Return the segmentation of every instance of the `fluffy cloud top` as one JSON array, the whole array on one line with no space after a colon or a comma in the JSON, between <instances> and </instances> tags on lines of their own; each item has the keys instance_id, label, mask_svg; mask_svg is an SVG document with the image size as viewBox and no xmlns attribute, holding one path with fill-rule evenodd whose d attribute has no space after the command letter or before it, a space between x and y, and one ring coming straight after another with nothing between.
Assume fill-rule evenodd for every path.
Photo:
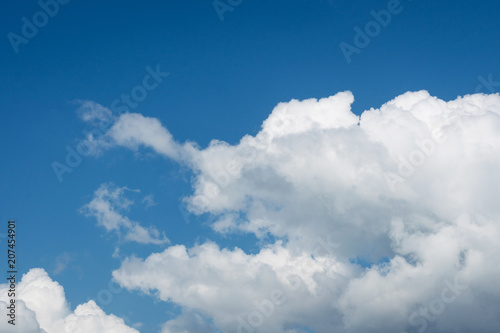
<instances>
[{"instance_id":1,"label":"fluffy cloud top","mask_svg":"<svg viewBox=\"0 0 500 333\"><path fill-rule=\"evenodd\" d=\"M51 279L43 269L35 268L26 273L17 285L16 304L16 326L7 323L7 305L10 299L7 295L8 284L0 284L0 315L4 318L0 322L0 331L7 333L85 333L89 332L124 333L138 333L138 331L127 326L123 320L113 315L106 315L93 300L77 307L74 312L70 311L62 286Z\"/></svg>"},{"instance_id":2,"label":"fluffy cloud top","mask_svg":"<svg viewBox=\"0 0 500 333\"><path fill-rule=\"evenodd\" d=\"M201 244L190 249L177 245L143 259L129 257L113 275L125 288L153 293L163 300L173 302L204 316L183 316L178 322L190 321L192 326L208 317L223 332L307 332L398 332L405 330L424 332L498 332L500 311L500 269L498 264L500 207L497 202L500 186L500 95L469 95L447 102L420 91L404 93L376 109L366 110L359 118L351 112L352 93L346 92L320 100L294 101L278 104L255 137L246 134L236 146L215 139L205 150L190 144L178 144L158 120L135 114L122 114L106 135L111 144L135 149L140 146L148 147L160 154L191 166L195 175L192 196L186 198L191 213L208 213L215 217L213 229L221 233L242 232L253 233L263 241L270 235L287 241L266 245L258 254L250 255L238 249L221 249L213 243ZM171 322L166 331L180 332L178 323Z\"/></svg>"}]
</instances>

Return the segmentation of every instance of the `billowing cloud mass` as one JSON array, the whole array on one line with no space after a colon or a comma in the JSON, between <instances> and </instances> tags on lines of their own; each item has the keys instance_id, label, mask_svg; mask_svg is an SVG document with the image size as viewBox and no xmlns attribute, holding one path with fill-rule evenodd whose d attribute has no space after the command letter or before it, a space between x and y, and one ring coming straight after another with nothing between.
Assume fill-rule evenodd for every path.
<instances>
[{"instance_id":1,"label":"billowing cloud mass","mask_svg":"<svg viewBox=\"0 0 500 333\"><path fill-rule=\"evenodd\" d=\"M75 312L71 312L62 286L51 279L42 268L34 268L24 275L16 287L16 311L15 326L8 323L6 319L9 312L7 306L12 298L7 296L7 292L9 288L9 284L0 284L0 314L2 318L0 322L0 331L7 333L80 333L95 332L118 333L138 333L138 331L127 326L122 319L115 316L105 314L94 301L89 301L76 307Z\"/></svg>"},{"instance_id":2,"label":"billowing cloud mass","mask_svg":"<svg viewBox=\"0 0 500 333\"><path fill-rule=\"evenodd\" d=\"M191 332L190 327L215 327L224 332L451 332L498 332L500 313L500 241L500 204L500 95L469 95L447 102L420 91L404 93L376 109L367 110L359 117L351 113L352 93L343 92L329 98L281 103L274 109L256 136L245 135L236 146L215 139L204 150L190 143L177 143L159 120L136 114L121 114L105 136L109 146L121 146L136 149L142 146L192 167L194 173L193 194L185 199L192 214L209 213L214 217L213 230L222 233L244 232L254 234L263 241L279 239L262 247L258 254L248 254L239 249L222 249L211 241L188 249L178 244L146 258L128 257L113 275L123 287L156 295L159 299L180 305L187 312L164 326L164 332Z\"/></svg>"},{"instance_id":3,"label":"billowing cloud mass","mask_svg":"<svg viewBox=\"0 0 500 333\"><path fill-rule=\"evenodd\" d=\"M125 187L117 187L112 184L102 184L94 193L93 199L87 204L82 207L81 211L88 216L96 217L99 225L104 227L109 232L113 231L121 235L123 230L124 236L124 240L129 241L133 241L145 244L162 244L170 241L154 227L145 228L137 222L131 220L127 217L120 214L120 211L127 209L134 202L126 198L125 191L132 191Z\"/></svg>"}]
</instances>

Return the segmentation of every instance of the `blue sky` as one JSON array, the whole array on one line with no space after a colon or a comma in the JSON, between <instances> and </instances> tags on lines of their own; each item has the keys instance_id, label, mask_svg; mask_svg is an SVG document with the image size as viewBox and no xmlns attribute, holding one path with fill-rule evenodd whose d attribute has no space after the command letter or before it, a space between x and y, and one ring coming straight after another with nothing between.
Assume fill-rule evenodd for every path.
<instances>
[{"instance_id":1,"label":"blue sky","mask_svg":"<svg viewBox=\"0 0 500 333\"><path fill-rule=\"evenodd\" d=\"M143 84L149 68L168 73L135 107L128 107L128 111L159 120L178 142L195 142L204 150L214 138L236 146L245 135L255 136L276 105L294 99L324 98L343 91L351 91L354 96L352 111L356 115L381 105L408 91L428 90L429 94L445 101L476 92L491 93L498 91L500 42L499 3L495 1L474 2L401 0L389 23L347 62L339 45L344 42L355 46L355 27L365 28L375 18L369 13L388 9L388 1L243 1L219 16L211 1L129 1L111 2L73 0L59 6L58 12L26 43L13 47L7 34L22 35L23 17L31 21L41 7L36 1L8 1L0 14L3 40L0 44L1 156L0 170L1 180L0 208L1 220L15 219L18 224L18 249L19 271L25 273L36 267L42 268L63 287L72 309L90 299L96 299L101 289L107 289L113 271L119 269L126 257L135 255L141 258L181 243L189 248L209 240L229 249L239 248L254 255L263 247L287 236L272 234L262 237L251 232L219 233L210 226L218 217L217 213L196 214L179 209L183 198L193 195L197 173L187 165L156 153L150 148L131 150L126 147L106 148L95 156L83 156L81 163L59 180L53 169L53 161L65 163L67 145L73 149L86 137L82 131L92 129L92 125L83 121L77 112L83 101L92 101L108 108L114 100ZM92 200L95 191L105 182L141 192L125 191L125 196L134 202L123 214L145 226L153 226L168 237L170 244L142 244L130 242L98 225L95 217L86 215L81 209ZM136 328L142 332L160 332L160 325L182 313L182 303L160 301L156 297L136 291L124 290L113 295L112 302L96 302L104 311L123 318L128 326L144 323ZM155 204L149 207L142 199L153 194ZM484 85L489 75L491 86Z\"/></svg>"}]
</instances>

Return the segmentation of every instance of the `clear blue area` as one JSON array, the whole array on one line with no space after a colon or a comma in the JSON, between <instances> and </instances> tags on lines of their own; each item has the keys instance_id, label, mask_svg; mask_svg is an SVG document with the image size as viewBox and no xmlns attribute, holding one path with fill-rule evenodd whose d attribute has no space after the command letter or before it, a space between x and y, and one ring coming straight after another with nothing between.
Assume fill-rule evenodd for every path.
<instances>
[{"instance_id":1,"label":"clear blue area","mask_svg":"<svg viewBox=\"0 0 500 333\"><path fill-rule=\"evenodd\" d=\"M355 27L362 29L375 18L369 12L387 9L388 1L347 1L303 0L245 1L224 14L221 21L211 1L69 1L26 44L19 44L17 54L7 36L11 32L21 36L24 16L31 21L40 8L36 1L4 1L0 15L0 102L1 161L0 166L0 233L5 232L7 219L18 220L18 255L21 271L42 267L64 287L72 307L97 296L102 289L107 289L113 270L119 267L120 260L111 256L119 244L123 255L135 254L143 257L165 247L118 243L117 238L96 225L96 221L79 213L78 209L90 200L94 191L104 182L141 190L128 216L146 225L155 224L175 244L191 245L211 239L223 246L240 246L248 252L259 251L255 238L248 236L219 237L207 227L208 216L185 215L179 207L182 197L190 194L190 172L165 159L144 154L139 159L126 149L114 149L97 158L87 157L59 182L51 166L52 161L65 162L66 146L75 147L88 127L77 117L75 100L92 100L106 106L142 82L148 66L160 66L169 76L131 111L160 119L178 141L193 140L205 147L213 138L236 144L244 134L256 134L262 122L277 103L294 99L327 97L339 91L352 90L356 100L352 108L358 114L369 107L377 107L405 91L426 89L433 95L446 100L477 91L490 92L500 87L481 83L491 74L494 81L500 81L499 55L500 51L500 1L475 2L403 0L389 23L347 62L339 46L343 42L354 45ZM106 312L127 318L127 323L143 322L142 332L158 332L160 324L179 313L179 308L138 293L121 292L113 295L113 301L99 303ZM56 258L66 253L73 258L64 271L55 274ZM154 194L157 206L146 208L139 201L146 194Z\"/></svg>"}]
</instances>

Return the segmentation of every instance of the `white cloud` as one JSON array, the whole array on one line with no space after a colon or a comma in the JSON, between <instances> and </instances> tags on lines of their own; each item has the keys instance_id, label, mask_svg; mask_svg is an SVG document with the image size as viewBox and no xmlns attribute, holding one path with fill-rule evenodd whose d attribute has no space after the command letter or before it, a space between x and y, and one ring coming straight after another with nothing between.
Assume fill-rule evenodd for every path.
<instances>
[{"instance_id":1,"label":"white cloud","mask_svg":"<svg viewBox=\"0 0 500 333\"><path fill-rule=\"evenodd\" d=\"M143 260L134 257L128 258L124 261L121 268L113 273L114 278L125 288L137 289L150 294L154 289L161 300L174 302L188 308L197 310L214 319L215 325L229 332L238 329L238 316L248 317L256 308L254 302L261 303L273 298L274 293L282 293L279 298L281 304L275 305L272 311L273 316L261 326L267 330L271 328L278 329L280 322L287 319L287 314L300 313L302 306L315 304L330 308L329 303L336 290L323 290L326 286L320 286L313 276L318 275L325 279L329 278L332 285L346 283L346 276L350 275L349 269L331 257L324 257L314 260L306 253L293 255L279 243L271 246L254 255L248 255L239 249L234 250L220 249L213 243L206 243L187 250L183 245L172 246L161 253L156 253ZM302 299L306 302L297 306L296 302ZM306 299L312 295L316 301Z\"/></svg>"},{"instance_id":2,"label":"white cloud","mask_svg":"<svg viewBox=\"0 0 500 333\"><path fill-rule=\"evenodd\" d=\"M112 114L111 110L99 104L92 101L84 100L82 101L77 101L80 105L78 112L79 115L82 120L89 123L95 127L97 127L102 130L106 130L116 119L116 116Z\"/></svg>"},{"instance_id":3,"label":"white cloud","mask_svg":"<svg viewBox=\"0 0 500 333\"><path fill-rule=\"evenodd\" d=\"M127 209L133 202L125 197L125 192L131 190L125 187L117 187L112 184L102 184L94 193L93 199L88 203L82 207L81 211L88 216L96 217L99 225L104 227L109 232L114 231L121 235L120 231L124 230L124 240L147 244L162 244L170 241L154 227L145 228L135 221L130 220L129 218L120 214L120 211Z\"/></svg>"},{"instance_id":4,"label":"white cloud","mask_svg":"<svg viewBox=\"0 0 500 333\"><path fill-rule=\"evenodd\" d=\"M99 332L122 333L138 333L138 331L127 326L122 319L112 315L107 315L96 305L94 301L90 301L77 307L74 312L70 311L62 286L51 279L42 268L35 268L24 274L21 281L17 283L16 303L16 326L7 323L7 304L10 304L10 299L7 295L9 284L0 284L0 314L3 318L0 322L0 328L2 332L23 333L76 333Z\"/></svg>"},{"instance_id":5,"label":"white cloud","mask_svg":"<svg viewBox=\"0 0 500 333\"><path fill-rule=\"evenodd\" d=\"M265 332L283 332L311 328L318 332L399 332L404 329L434 332L497 332L500 309L500 269L498 264L500 207L498 203L500 181L500 95L469 95L447 102L431 96L425 91L405 93L377 109L366 110L359 118L351 112L352 94L346 91L329 98L279 103L256 136L245 135L236 146L215 139L205 150L190 144L177 144L159 121L136 114L122 115L107 135L115 144L135 149L141 145L192 167L194 172L193 195L187 199L191 212L212 214L214 231L253 233L263 241L270 235L288 240L269 245L255 255L249 255L238 249L221 249L213 243L200 244L190 249L178 244L144 259L126 258L114 275L123 287L155 293L160 299L178 304L212 319L215 325L223 331L251 331L249 320ZM327 237L339 245L330 251L316 250ZM287 296L282 304L270 302L277 290ZM303 284L293 291L289 276L299 276ZM373 263L367 268L359 267L356 260Z\"/></svg>"},{"instance_id":6,"label":"white cloud","mask_svg":"<svg viewBox=\"0 0 500 333\"><path fill-rule=\"evenodd\" d=\"M66 270L68 266L74 259L72 255L66 252L64 252L56 258L55 263L55 267L53 273L55 275L57 275Z\"/></svg>"},{"instance_id":7,"label":"white cloud","mask_svg":"<svg viewBox=\"0 0 500 333\"><path fill-rule=\"evenodd\" d=\"M146 209L150 207L156 206L158 203L154 200L154 196L153 194L149 194L143 198L142 203L145 205Z\"/></svg>"},{"instance_id":8,"label":"white cloud","mask_svg":"<svg viewBox=\"0 0 500 333\"><path fill-rule=\"evenodd\" d=\"M125 325L123 319L120 318L113 315L106 315L93 300L89 302L79 305L72 314L68 315L64 320L64 330L61 332L73 332L84 333L89 332L124 333L137 333L137 330Z\"/></svg>"},{"instance_id":9,"label":"white cloud","mask_svg":"<svg viewBox=\"0 0 500 333\"><path fill-rule=\"evenodd\" d=\"M158 153L174 159L179 159L179 154L180 147L174 141L169 131L161 125L157 119L143 116L139 114L131 113L125 113L120 116L108 133L109 137L113 139L116 144L135 150L142 145L152 148Z\"/></svg>"},{"instance_id":10,"label":"white cloud","mask_svg":"<svg viewBox=\"0 0 500 333\"><path fill-rule=\"evenodd\" d=\"M82 131L84 134L84 140L79 143L87 153L88 155L99 156L102 152L103 149L111 147L112 143L108 137L104 135L117 120L117 115L113 115L111 110L95 102L86 100L78 100L77 103L80 104L78 111L80 118L92 126L89 130Z\"/></svg>"},{"instance_id":11,"label":"white cloud","mask_svg":"<svg viewBox=\"0 0 500 333\"><path fill-rule=\"evenodd\" d=\"M4 298L5 299L0 299L0 315L2 315L2 319L0 322L0 331L7 333L47 333L45 330L41 329L39 324L37 321L36 314L31 309L27 308L25 302L21 300L16 301L16 317L15 326L8 323L8 320L13 320L7 316L9 313L6 306L10 305L9 300Z\"/></svg>"}]
</instances>

